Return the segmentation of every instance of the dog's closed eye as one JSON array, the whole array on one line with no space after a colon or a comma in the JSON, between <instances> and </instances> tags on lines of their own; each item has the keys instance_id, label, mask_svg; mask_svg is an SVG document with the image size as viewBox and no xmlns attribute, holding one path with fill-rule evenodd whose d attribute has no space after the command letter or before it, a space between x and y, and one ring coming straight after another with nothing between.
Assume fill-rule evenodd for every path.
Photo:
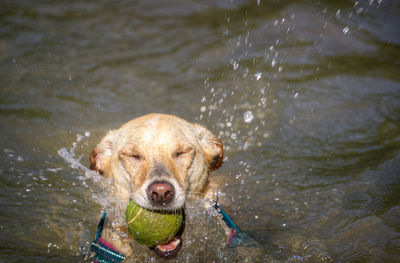
<instances>
[{"instance_id":1,"label":"dog's closed eye","mask_svg":"<svg viewBox=\"0 0 400 263\"><path fill-rule=\"evenodd\" d=\"M192 152L193 150L193 148L192 147L188 147L186 148L182 148L178 150L173 153L173 157L177 159L180 158L184 157L187 154Z\"/></svg>"},{"instance_id":2,"label":"dog's closed eye","mask_svg":"<svg viewBox=\"0 0 400 263\"><path fill-rule=\"evenodd\" d=\"M122 150L119 152L119 156L121 160L122 159L128 158L134 161L142 161L144 160L144 156L140 153L137 151L130 149L126 150Z\"/></svg>"},{"instance_id":3,"label":"dog's closed eye","mask_svg":"<svg viewBox=\"0 0 400 263\"><path fill-rule=\"evenodd\" d=\"M141 155L137 153L134 153L130 155L130 157L139 161L143 159L144 159Z\"/></svg>"}]
</instances>

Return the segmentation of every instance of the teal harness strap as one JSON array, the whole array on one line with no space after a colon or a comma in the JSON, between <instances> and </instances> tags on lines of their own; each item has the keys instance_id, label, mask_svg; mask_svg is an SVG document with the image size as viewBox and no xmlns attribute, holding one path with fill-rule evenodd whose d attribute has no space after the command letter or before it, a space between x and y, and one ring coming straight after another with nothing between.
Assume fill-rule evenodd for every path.
<instances>
[{"instance_id":1,"label":"teal harness strap","mask_svg":"<svg viewBox=\"0 0 400 263\"><path fill-rule=\"evenodd\" d=\"M228 225L228 227L235 229L237 233L241 232L237 226L233 221L219 205L219 213L222 214L222 218L224 222Z\"/></svg>"},{"instance_id":2,"label":"teal harness strap","mask_svg":"<svg viewBox=\"0 0 400 263\"><path fill-rule=\"evenodd\" d=\"M91 254L91 260L96 263L119 263L123 261L126 257L122 254L115 250L113 246L101 238L101 233L103 229L104 223L106 217L106 213L104 212L101 219L100 220L98 225L97 228L96 236L92 243L90 247Z\"/></svg>"},{"instance_id":3,"label":"teal harness strap","mask_svg":"<svg viewBox=\"0 0 400 263\"><path fill-rule=\"evenodd\" d=\"M233 221L221 207L217 202L213 202L212 205L217 211L218 213L222 215L222 220L226 223L229 228L234 229L237 233L241 232L239 228L237 226Z\"/></svg>"},{"instance_id":4,"label":"teal harness strap","mask_svg":"<svg viewBox=\"0 0 400 263\"><path fill-rule=\"evenodd\" d=\"M243 245L252 246L253 241L248 235L241 231L233 221L221 207L217 202L213 202L212 205L216 210L218 213L222 215L222 219L231 230L231 234L230 234L227 246L231 248L232 248Z\"/></svg>"},{"instance_id":5,"label":"teal harness strap","mask_svg":"<svg viewBox=\"0 0 400 263\"><path fill-rule=\"evenodd\" d=\"M97 241L100 236L103 229L104 223L106 216L106 214L108 213L104 212L101 219L100 220L97 227L97 232L95 237L95 241Z\"/></svg>"}]
</instances>

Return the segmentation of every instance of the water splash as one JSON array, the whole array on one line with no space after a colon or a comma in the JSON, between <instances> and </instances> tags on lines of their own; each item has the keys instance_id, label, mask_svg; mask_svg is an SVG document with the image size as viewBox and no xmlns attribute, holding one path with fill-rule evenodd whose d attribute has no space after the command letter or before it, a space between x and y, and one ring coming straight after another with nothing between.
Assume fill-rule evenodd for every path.
<instances>
[{"instance_id":1,"label":"water splash","mask_svg":"<svg viewBox=\"0 0 400 263\"><path fill-rule=\"evenodd\" d=\"M72 142L72 147L69 148L63 147L57 151L58 155L67 163L68 163L73 170L79 171L80 176L79 174L76 178L80 181L82 186L90 189L92 197L96 203L100 204L104 211L109 210L111 206L110 201L106 198L107 194L113 186L113 180L105 177L96 172L91 170L81 163L82 156L77 156L75 150L81 145L88 145L87 139L90 137L90 132L86 131L83 137L80 133L76 135L76 141ZM95 187L88 187L94 183ZM75 186L76 184L74 181L73 183Z\"/></svg>"}]
</instances>

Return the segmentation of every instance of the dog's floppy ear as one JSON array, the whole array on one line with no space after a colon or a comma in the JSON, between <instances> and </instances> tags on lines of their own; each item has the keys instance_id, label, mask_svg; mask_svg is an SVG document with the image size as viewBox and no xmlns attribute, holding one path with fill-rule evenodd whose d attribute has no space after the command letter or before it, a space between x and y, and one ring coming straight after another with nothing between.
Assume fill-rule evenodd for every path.
<instances>
[{"instance_id":1,"label":"dog's floppy ear","mask_svg":"<svg viewBox=\"0 0 400 263\"><path fill-rule=\"evenodd\" d=\"M90 153L90 169L93 170L97 171L101 174L105 174L103 173L108 170L108 169L113 148L113 139L115 132L116 131L111 131L107 133L107 134L101 141Z\"/></svg>"},{"instance_id":2,"label":"dog's floppy ear","mask_svg":"<svg viewBox=\"0 0 400 263\"><path fill-rule=\"evenodd\" d=\"M218 137L217 137L211 132L202 126L198 124L193 124L195 132L197 136L199 142L205 154L206 159L208 164L211 171L216 170L222 166L223 162L223 147L222 143Z\"/></svg>"}]
</instances>

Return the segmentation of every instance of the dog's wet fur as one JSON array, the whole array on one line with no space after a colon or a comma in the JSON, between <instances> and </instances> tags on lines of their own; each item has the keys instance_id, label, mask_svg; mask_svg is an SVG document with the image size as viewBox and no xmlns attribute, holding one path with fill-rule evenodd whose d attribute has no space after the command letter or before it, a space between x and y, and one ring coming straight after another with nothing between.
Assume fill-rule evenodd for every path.
<instances>
[{"instance_id":1,"label":"dog's wet fur","mask_svg":"<svg viewBox=\"0 0 400 263\"><path fill-rule=\"evenodd\" d=\"M198 196L212 199L217 186L209 177L210 172L222 166L223 160L223 149L221 141L202 125L190 123L176 116L152 113L132 120L125 124L121 128L108 132L98 145L90 152L90 168L107 177L112 178L115 186L110 191L110 198L126 205L130 199L134 201L140 206L148 209L174 211L184 208L186 202L189 198ZM126 226L122 225L118 226L107 226L103 231L102 237L110 243L119 251L128 256L132 254L132 245L133 239L128 235L121 235L121 231L127 233ZM177 252L179 248L163 253L156 249L162 256L169 256Z\"/></svg>"}]
</instances>

